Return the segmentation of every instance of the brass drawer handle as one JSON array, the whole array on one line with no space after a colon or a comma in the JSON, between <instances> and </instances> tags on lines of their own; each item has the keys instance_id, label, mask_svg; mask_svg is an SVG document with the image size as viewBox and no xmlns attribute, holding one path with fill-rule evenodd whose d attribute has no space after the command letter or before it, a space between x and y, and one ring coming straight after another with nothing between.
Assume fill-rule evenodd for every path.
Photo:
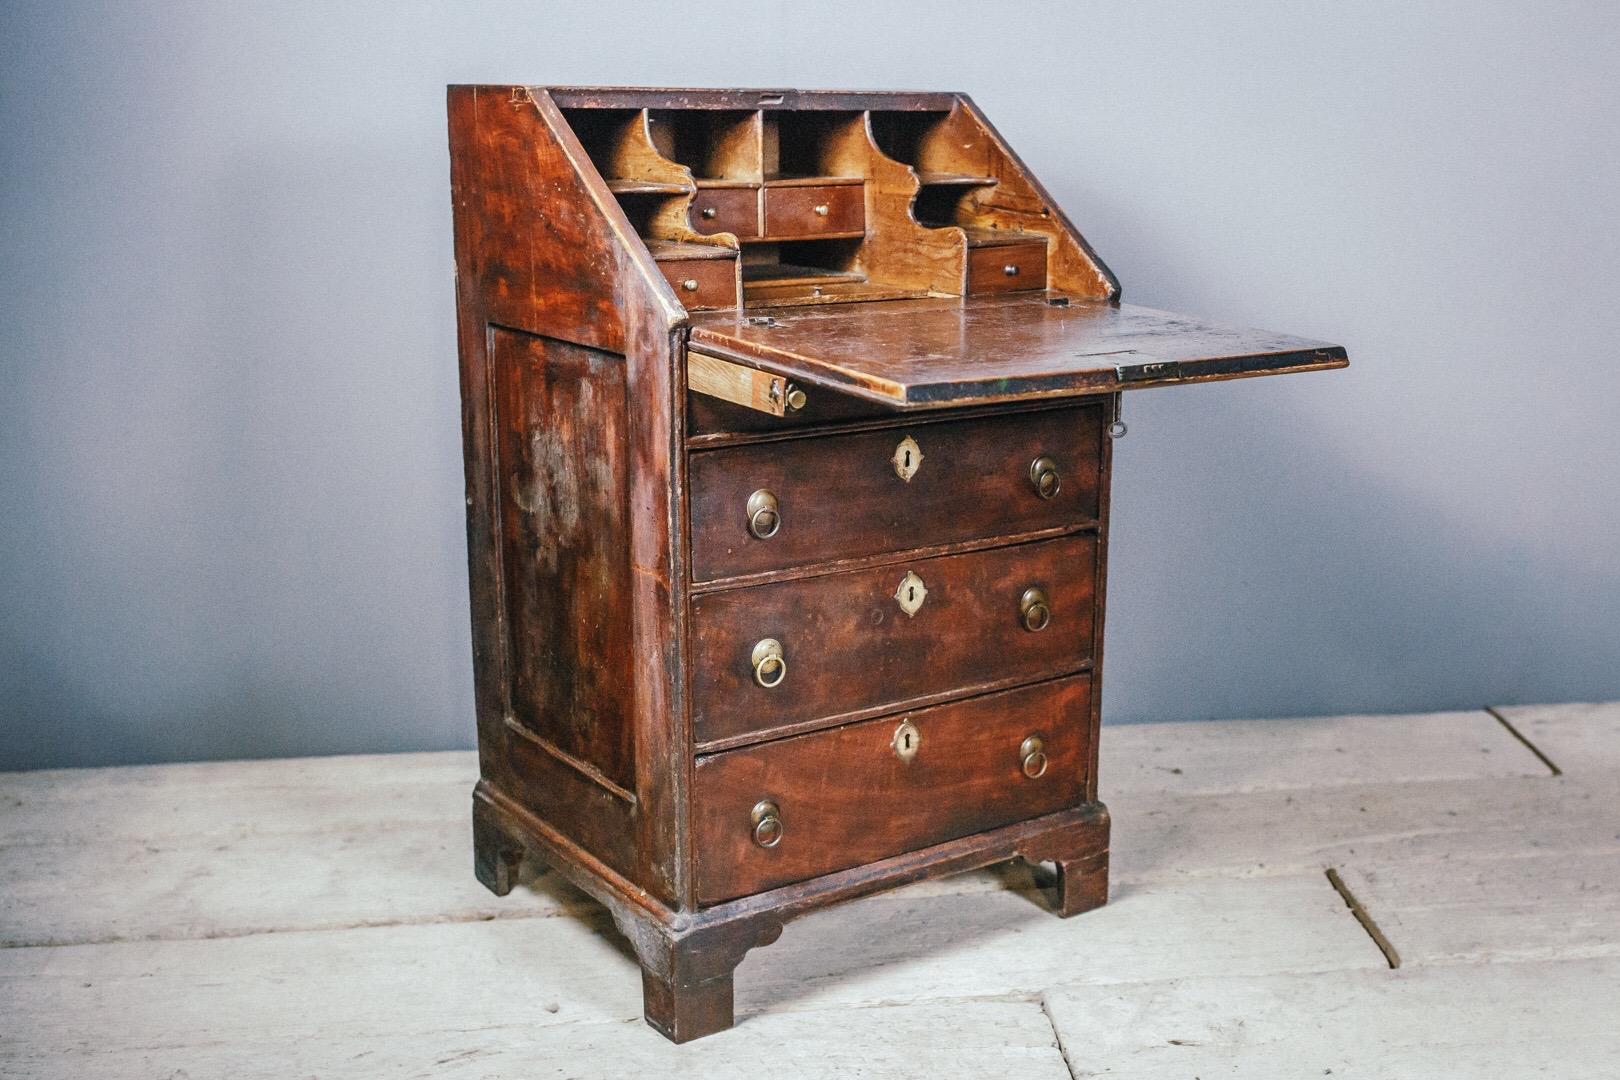
<instances>
[{"instance_id":1,"label":"brass drawer handle","mask_svg":"<svg viewBox=\"0 0 1620 1080\"><path fill-rule=\"evenodd\" d=\"M766 489L759 489L750 494L746 506L749 530L754 537L761 539L768 539L776 535L780 527L781 517L777 500L774 494Z\"/></svg>"},{"instance_id":2,"label":"brass drawer handle","mask_svg":"<svg viewBox=\"0 0 1620 1080\"><path fill-rule=\"evenodd\" d=\"M1050 457L1042 455L1031 463L1029 470L1030 479L1038 495L1044 499L1051 499L1057 495L1061 487L1061 478L1058 472L1056 463Z\"/></svg>"},{"instance_id":3,"label":"brass drawer handle","mask_svg":"<svg viewBox=\"0 0 1620 1080\"><path fill-rule=\"evenodd\" d=\"M699 287L699 283L697 279L693 278L682 279L681 288L686 291L695 292Z\"/></svg>"},{"instance_id":4,"label":"brass drawer handle","mask_svg":"<svg viewBox=\"0 0 1620 1080\"><path fill-rule=\"evenodd\" d=\"M717 208L713 207L705 207L701 209L701 217L705 219L711 220L717 217Z\"/></svg>"},{"instance_id":5,"label":"brass drawer handle","mask_svg":"<svg viewBox=\"0 0 1620 1080\"><path fill-rule=\"evenodd\" d=\"M821 204L814 206L813 210L816 215L824 217L828 216L830 212L830 208L828 204Z\"/></svg>"},{"instance_id":6,"label":"brass drawer handle","mask_svg":"<svg viewBox=\"0 0 1620 1080\"><path fill-rule=\"evenodd\" d=\"M1025 776L1031 779L1037 779L1044 774L1048 766L1048 758L1044 750L1043 740L1038 736L1029 736L1023 740L1019 748L1022 770Z\"/></svg>"},{"instance_id":7,"label":"brass drawer handle","mask_svg":"<svg viewBox=\"0 0 1620 1080\"><path fill-rule=\"evenodd\" d=\"M754 843L763 848L772 848L780 844L784 831L784 827L779 808L772 800L762 800L753 807L751 816L753 824L752 834Z\"/></svg>"},{"instance_id":8,"label":"brass drawer handle","mask_svg":"<svg viewBox=\"0 0 1620 1080\"><path fill-rule=\"evenodd\" d=\"M759 641L752 650L751 662L755 681L762 687L769 689L780 685L785 678L787 667L781 644L775 639L767 638Z\"/></svg>"},{"instance_id":9,"label":"brass drawer handle","mask_svg":"<svg viewBox=\"0 0 1620 1080\"><path fill-rule=\"evenodd\" d=\"M795 384L790 382L787 386L785 398L785 405L788 411L798 412L807 404L807 396L804 390Z\"/></svg>"},{"instance_id":10,"label":"brass drawer handle","mask_svg":"<svg viewBox=\"0 0 1620 1080\"><path fill-rule=\"evenodd\" d=\"M1016 277L1019 273L1019 267L1014 264L1005 264L1002 269L1005 276L1012 277Z\"/></svg>"},{"instance_id":11,"label":"brass drawer handle","mask_svg":"<svg viewBox=\"0 0 1620 1080\"><path fill-rule=\"evenodd\" d=\"M1038 587L1030 587L1025 590L1020 599L1021 623L1028 632L1039 632L1049 625L1051 615L1048 597L1044 590Z\"/></svg>"}]
</instances>

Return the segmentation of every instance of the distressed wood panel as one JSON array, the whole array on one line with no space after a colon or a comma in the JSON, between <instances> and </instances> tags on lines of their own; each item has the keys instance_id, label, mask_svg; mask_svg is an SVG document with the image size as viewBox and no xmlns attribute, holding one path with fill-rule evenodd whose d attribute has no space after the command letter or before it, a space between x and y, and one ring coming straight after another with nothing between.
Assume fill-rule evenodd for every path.
<instances>
[{"instance_id":1,"label":"distressed wood panel","mask_svg":"<svg viewBox=\"0 0 1620 1080\"><path fill-rule=\"evenodd\" d=\"M1607 770L1620 771L1620 702L1605 703L1577 703L1502 707L1497 710L1566 774L1584 774Z\"/></svg>"},{"instance_id":2,"label":"distressed wood panel","mask_svg":"<svg viewBox=\"0 0 1620 1080\"><path fill-rule=\"evenodd\" d=\"M1607 957L1620 957L1620 850L1599 852L1502 852L1495 857L1461 856L1421 862L1349 863L1341 871L1344 881L1397 949L1404 965ZM1620 836L1620 814L1612 801L1593 810Z\"/></svg>"},{"instance_id":3,"label":"distressed wood panel","mask_svg":"<svg viewBox=\"0 0 1620 1080\"><path fill-rule=\"evenodd\" d=\"M1100 740L1102 792L1105 802L1119 792L1174 793L1247 792L1374 782L1401 782L1547 775L1545 767L1485 711L1397 716L1347 716L1300 719L1121 725L1107 726Z\"/></svg>"},{"instance_id":4,"label":"distressed wood panel","mask_svg":"<svg viewBox=\"0 0 1620 1080\"><path fill-rule=\"evenodd\" d=\"M1251 978L1187 979L1049 994L1043 999L1077 1077L1128 1077L1132 1080L1181 1080L1237 1076L1250 1080L1330 1077L1360 1080L1478 1080L1485 1077L1557 1076L1562 1080L1610 1080L1620 1074L1620 1028L1602 1004L1620 983L1620 961L1603 960L1556 964L1475 965L1395 971L1350 971Z\"/></svg>"},{"instance_id":5,"label":"distressed wood panel","mask_svg":"<svg viewBox=\"0 0 1620 1080\"><path fill-rule=\"evenodd\" d=\"M1035 1002L968 1001L907 1006L829 1010L757 1017L742 1031L725 1032L689 1047L675 1047L637 1020L534 1027L524 1024L357 1040L337 1034L291 1041L266 1036L228 1046L203 1036L180 1045L36 1054L24 1049L7 1060L0 1049L0 1067L14 1067L35 1080L81 1080L85 1078L230 1077L234 1080L285 1080L289 1077L380 1077L431 1076L438 1080L489 1080L496 1077L565 1076L573 1080L614 1080L637 1076L699 1080L755 1080L765 1074L814 1080L858 1076L905 1080L932 1080L944 1076L1015 1076L1038 1080L1068 1080L1069 1074L1042 1006ZM949 1029L949 1040L926 1038L929 1032Z\"/></svg>"}]
</instances>

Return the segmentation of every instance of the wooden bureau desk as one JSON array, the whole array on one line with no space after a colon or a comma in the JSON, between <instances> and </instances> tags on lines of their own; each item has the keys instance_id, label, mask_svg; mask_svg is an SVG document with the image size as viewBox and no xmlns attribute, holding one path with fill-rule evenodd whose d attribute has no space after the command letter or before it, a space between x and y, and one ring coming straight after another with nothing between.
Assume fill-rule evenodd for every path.
<instances>
[{"instance_id":1,"label":"wooden bureau desk","mask_svg":"<svg viewBox=\"0 0 1620 1080\"><path fill-rule=\"evenodd\" d=\"M797 914L877 890L1018 857L1056 866L1055 911L1069 916L1106 902L1109 828L1096 777L1111 435L1123 389L1345 366L1343 348L1121 305L1117 281L968 99L952 94L455 86L449 92L471 588L481 780L474 794L475 867L481 882L504 895L526 850L605 904L642 962L647 1021L678 1042L731 1026L733 968Z\"/></svg>"}]
</instances>

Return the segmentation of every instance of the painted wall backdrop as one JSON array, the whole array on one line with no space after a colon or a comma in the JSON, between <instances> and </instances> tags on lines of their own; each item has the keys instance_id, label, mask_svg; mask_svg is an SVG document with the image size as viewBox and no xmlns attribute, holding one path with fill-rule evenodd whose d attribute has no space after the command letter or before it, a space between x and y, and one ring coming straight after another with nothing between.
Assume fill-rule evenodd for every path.
<instances>
[{"instance_id":1,"label":"painted wall backdrop","mask_svg":"<svg viewBox=\"0 0 1620 1080\"><path fill-rule=\"evenodd\" d=\"M545 3L12 3L0 15L0 768L465 747L473 736L443 85L454 81L960 89L973 95L1120 275L1129 301L1343 342L1351 370L1128 396L1129 436L1118 448L1105 710L1111 722L1424 710L1531 701L1620 698L1620 71L1620 8L1608 3L1021 3Z\"/></svg>"}]
</instances>

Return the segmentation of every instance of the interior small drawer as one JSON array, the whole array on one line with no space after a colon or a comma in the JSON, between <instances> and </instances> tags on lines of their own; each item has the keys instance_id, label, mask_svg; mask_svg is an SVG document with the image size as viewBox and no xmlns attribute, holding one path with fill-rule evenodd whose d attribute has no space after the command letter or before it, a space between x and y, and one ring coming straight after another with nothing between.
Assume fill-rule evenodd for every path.
<instances>
[{"instance_id":1,"label":"interior small drawer","mask_svg":"<svg viewBox=\"0 0 1620 1080\"><path fill-rule=\"evenodd\" d=\"M1091 679L1082 675L698 758L694 775L693 820L697 891L701 903L716 903L874 861L1078 805L1085 798L1090 762Z\"/></svg>"},{"instance_id":2,"label":"interior small drawer","mask_svg":"<svg viewBox=\"0 0 1620 1080\"><path fill-rule=\"evenodd\" d=\"M732 258L715 259L687 259L659 261L658 266L675 291L678 300L688 309L727 308L738 306L738 285L736 260Z\"/></svg>"},{"instance_id":3,"label":"interior small drawer","mask_svg":"<svg viewBox=\"0 0 1620 1080\"><path fill-rule=\"evenodd\" d=\"M842 185L766 187L763 191L764 236L771 238L795 238L829 234L858 233L864 231L864 190L861 184Z\"/></svg>"},{"instance_id":4,"label":"interior small drawer","mask_svg":"<svg viewBox=\"0 0 1620 1080\"><path fill-rule=\"evenodd\" d=\"M1092 659L1097 539L1089 534L702 594L692 600L692 710L696 741L702 745L810 723L888 711L961 689L1032 681L1080 670Z\"/></svg>"},{"instance_id":5,"label":"interior small drawer","mask_svg":"<svg viewBox=\"0 0 1620 1080\"><path fill-rule=\"evenodd\" d=\"M982 294L1046 288L1047 245L1043 242L985 245L969 251L967 274L967 293Z\"/></svg>"},{"instance_id":6,"label":"interior small drawer","mask_svg":"<svg viewBox=\"0 0 1620 1080\"><path fill-rule=\"evenodd\" d=\"M690 455L689 478L693 576L699 582L992 537L1012 537L1096 520L1103 419L1099 404L1016 411L969 419L923 422L852 433L799 438L696 451Z\"/></svg>"},{"instance_id":7,"label":"interior small drawer","mask_svg":"<svg viewBox=\"0 0 1620 1080\"><path fill-rule=\"evenodd\" d=\"M742 239L759 237L759 190L752 188L700 188L696 193L690 209L689 219L694 230L704 234L730 232Z\"/></svg>"}]
</instances>

